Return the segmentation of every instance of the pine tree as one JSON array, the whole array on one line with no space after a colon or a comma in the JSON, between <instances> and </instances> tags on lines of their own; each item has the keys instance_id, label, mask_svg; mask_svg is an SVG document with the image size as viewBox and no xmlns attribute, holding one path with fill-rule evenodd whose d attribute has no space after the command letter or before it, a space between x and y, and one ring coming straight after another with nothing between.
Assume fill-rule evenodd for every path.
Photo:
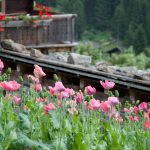
<instances>
[{"instance_id":1,"label":"pine tree","mask_svg":"<svg viewBox=\"0 0 150 150\"><path fill-rule=\"evenodd\" d=\"M94 14L94 7L95 1L91 0L85 0L85 16L86 22L88 25L89 26L93 27L94 17L93 18Z\"/></svg>"},{"instance_id":2,"label":"pine tree","mask_svg":"<svg viewBox=\"0 0 150 150\"><path fill-rule=\"evenodd\" d=\"M77 36L80 37L81 37L82 33L84 32L85 26L85 21L84 8L85 10L84 5L84 1L82 0L74 0L76 1L72 0L64 0L60 3L58 4L61 6L61 10L64 12L69 13L73 13L78 15L76 20L77 20L76 28ZM64 3L63 4L63 5L60 4Z\"/></svg>"},{"instance_id":3,"label":"pine tree","mask_svg":"<svg viewBox=\"0 0 150 150\"><path fill-rule=\"evenodd\" d=\"M124 42L125 42L127 46L132 45L134 48L136 54L140 53L140 52L144 51L145 47L146 49L147 43L145 33L145 31L144 31L142 26L134 23L135 22L131 22L129 26L128 30L125 36Z\"/></svg>"},{"instance_id":4,"label":"pine tree","mask_svg":"<svg viewBox=\"0 0 150 150\"><path fill-rule=\"evenodd\" d=\"M110 26L111 14L112 16L111 11L111 4L110 0L104 0L106 1L102 0L95 0L94 9L94 14L93 18L94 16L94 21L93 23L95 28L101 30L107 30Z\"/></svg>"},{"instance_id":5,"label":"pine tree","mask_svg":"<svg viewBox=\"0 0 150 150\"><path fill-rule=\"evenodd\" d=\"M118 39L123 39L124 36L127 28L126 14L125 11L124 4L123 0L122 0L118 6L117 6L114 14L113 21L112 30L113 28L112 32L115 38L116 37Z\"/></svg>"}]
</instances>

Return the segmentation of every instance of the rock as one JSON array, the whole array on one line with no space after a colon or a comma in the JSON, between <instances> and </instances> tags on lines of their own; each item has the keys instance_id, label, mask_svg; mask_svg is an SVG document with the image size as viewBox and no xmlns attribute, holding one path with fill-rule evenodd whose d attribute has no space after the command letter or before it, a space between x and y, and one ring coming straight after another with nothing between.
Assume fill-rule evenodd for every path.
<instances>
[{"instance_id":1,"label":"rock","mask_svg":"<svg viewBox=\"0 0 150 150\"><path fill-rule=\"evenodd\" d=\"M16 43L10 39L6 39L2 41L1 40L1 45L3 49L9 50L17 52L24 53L24 51L27 51L26 47L24 45L17 43Z\"/></svg>"},{"instance_id":2,"label":"rock","mask_svg":"<svg viewBox=\"0 0 150 150\"><path fill-rule=\"evenodd\" d=\"M107 72L107 67L109 66L108 62L102 61L101 62L97 62L95 66L96 66L97 70Z\"/></svg>"},{"instance_id":3,"label":"rock","mask_svg":"<svg viewBox=\"0 0 150 150\"><path fill-rule=\"evenodd\" d=\"M115 74L117 69L119 68L116 66L109 66L106 68L106 72L113 74Z\"/></svg>"},{"instance_id":4,"label":"rock","mask_svg":"<svg viewBox=\"0 0 150 150\"><path fill-rule=\"evenodd\" d=\"M109 63L104 61L99 61L101 62L97 62L95 66L97 67L100 66L109 66Z\"/></svg>"},{"instance_id":5,"label":"rock","mask_svg":"<svg viewBox=\"0 0 150 150\"><path fill-rule=\"evenodd\" d=\"M117 74L124 75L130 77L134 77L132 76L136 75L137 71L137 68L134 66L130 66L128 67L120 67L117 69L115 73Z\"/></svg>"},{"instance_id":6,"label":"rock","mask_svg":"<svg viewBox=\"0 0 150 150\"><path fill-rule=\"evenodd\" d=\"M31 49L31 51L30 56L33 57L42 58L44 56L41 52L40 50L35 49Z\"/></svg>"},{"instance_id":7,"label":"rock","mask_svg":"<svg viewBox=\"0 0 150 150\"><path fill-rule=\"evenodd\" d=\"M135 73L134 78L143 80L150 81L150 69L145 69L147 70L138 70L136 74Z\"/></svg>"},{"instance_id":8,"label":"rock","mask_svg":"<svg viewBox=\"0 0 150 150\"><path fill-rule=\"evenodd\" d=\"M108 62L102 61L101 62L97 62L96 65L97 70L109 73L113 74L114 73L115 73L118 68L117 66L110 66Z\"/></svg>"},{"instance_id":9,"label":"rock","mask_svg":"<svg viewBox=\"0 0 150 150\"><path fill-rule=\"evenodd\" d=\"M96 71L98 69L96 67L92 65L93 66L89 66L88 69Z\"/></svg>"},{"instance_id":10,"label":"rock","mask_svg":"<svg viewBox=\"0 0 150 150\"><path fill-rule=\"evenodd\" d=\"M91 56L82 55L74 53L70 53L70 54L67 61L68 63L78 65L82 65L88 67L86 66L90 66L91 62Z\"/></svg>"},{"instance_id":11,"label":"rock","mask_svg":"<svg viewBox=\"0 0 150 150\"><path fill-rule=\"evenodd\" d=\"M48 55L51 60L54 60L67 63L68 53L66 52L52 52L50 53L49 51L49 55Z\"/></svg>"}]
</instances>

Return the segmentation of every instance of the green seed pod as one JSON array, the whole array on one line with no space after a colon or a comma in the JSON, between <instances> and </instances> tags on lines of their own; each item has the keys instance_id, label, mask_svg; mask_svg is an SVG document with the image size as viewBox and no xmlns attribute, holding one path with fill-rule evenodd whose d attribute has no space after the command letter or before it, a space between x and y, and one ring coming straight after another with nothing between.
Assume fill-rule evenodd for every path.
<instances>
[{"instance_id":1,"label":"green seed pod","mask_svg":"<svg viewBox=\"0 0 150 150\"><path fill-rule=\"evenodd\" d=\"M23 80L22 76L19 76L20 83L21 82L23 82Z\"/></svg>"},{"instance_id":2,"label":"green seed pod","mask_svg":"<svg viewBox=\"0 0 150 150\"><path fill-rule=\"evenodd\" d=\"M115 96L118 97L119 97L119 94L118 90L115 90Z\"/></svg>"},{"instance_id":3,"label":"green seed pod","mask_svg":"<svg viewBox=\"0 0 150 150\"><path fill-rule=\"evenodd\" d=\"M59 79L57 75L55 74L53 75L53 79L55 82L59 81Z\"/></svg>"},{"instance_id":4,"label":"green seed pod","mask_svg":"<svg viewBox=\"0 0 150 150\"><path fill-rule=\"evenodd\" d=\"M6 72L8 73L6 74L11 74L12 70L11 72L11 68L8 68Z\"/></svg>"}]
</instances>

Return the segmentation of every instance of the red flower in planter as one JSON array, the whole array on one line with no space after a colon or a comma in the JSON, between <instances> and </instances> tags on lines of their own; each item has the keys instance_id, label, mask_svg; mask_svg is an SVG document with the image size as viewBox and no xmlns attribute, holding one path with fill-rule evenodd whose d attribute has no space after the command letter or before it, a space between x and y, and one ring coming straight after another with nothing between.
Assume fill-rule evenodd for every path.
<instances>
[{"instance_id":1,"label":"red flower in planter","mask_svg":"<svg viewBox=\"0 0 150 150\"><path fill-rule=\"evenodd\" d=\"M0 21L5 20L6 19L6 15L2 13L0 13Z\"/></svg>"}]
</instances>

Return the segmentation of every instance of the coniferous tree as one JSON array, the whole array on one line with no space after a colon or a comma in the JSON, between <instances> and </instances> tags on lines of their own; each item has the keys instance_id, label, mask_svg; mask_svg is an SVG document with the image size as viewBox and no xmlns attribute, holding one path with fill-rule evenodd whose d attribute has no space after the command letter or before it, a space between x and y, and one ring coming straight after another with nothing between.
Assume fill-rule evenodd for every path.
<instances>
[{"instance_id":1,"label":"coniferous tree","mask_svg":"<svg viewBox=\"0 0 150 150\"><path fill-rule=\"evenodd\" d=\"M82 37L81 36L85 28L85 22L84 7L84 1L82 0L83 1L79 0L74 0L76 1L72 0L63 0L63 1L59 3L61 11L68 13L73 13L78 15L77 19L76 30L78 37Z\"/></svg>"},{"instance_id":2,"label":"coniferous tree","mask_svg":"<svg viewBox=\"0 0 150 150\"><path fill-rule=\"evenodd\" d=\"M144 50L146 47L147 42L146 40L145 31L144 31L142 26L139 25L134 23L135 22L131 22L130 24L124 40L127 46L132 45L133 45L136 55L137 54L143 51L144 51Z\"/></svg>"},{"instance_id":3,"label":"coniferous tree","mask_svg":"<svg viewBox=\"0 0 150 150\"><path fill-rule=\"evenodd\" d=\"M110 0L104 0L106 1L102 0L95 0L94 11L94 20L93 24L96 29L103 30L107 30L111 25L110 26L111 14L111 5Z\"/></svg>"},{"instance_id":4,"label":"coniferous tree","mask_svg":"<svg viewBox=\"0 0 150 150\"><path fill-rule=\"evenodd\" d=\"M120 40L121 38L122 40L124 36L127 28L126 14L124 6L124 4L123 0L121 0L120 4L118 5L116 9L114 14L113 21L112 30L113 28L112 32L114 36L115 37Z\"/></svg>"},{"instance_id":5,"label":"coniferous tree","mask_svg":"<svg viewBox=\"0 0 150 150\"><path fill-rule=\"evenodd\" d=\"M95 1L87 0L85 0L85 17L87 25L93 27L94 19L94 7Z\"/></svg>"}]
</instances>

